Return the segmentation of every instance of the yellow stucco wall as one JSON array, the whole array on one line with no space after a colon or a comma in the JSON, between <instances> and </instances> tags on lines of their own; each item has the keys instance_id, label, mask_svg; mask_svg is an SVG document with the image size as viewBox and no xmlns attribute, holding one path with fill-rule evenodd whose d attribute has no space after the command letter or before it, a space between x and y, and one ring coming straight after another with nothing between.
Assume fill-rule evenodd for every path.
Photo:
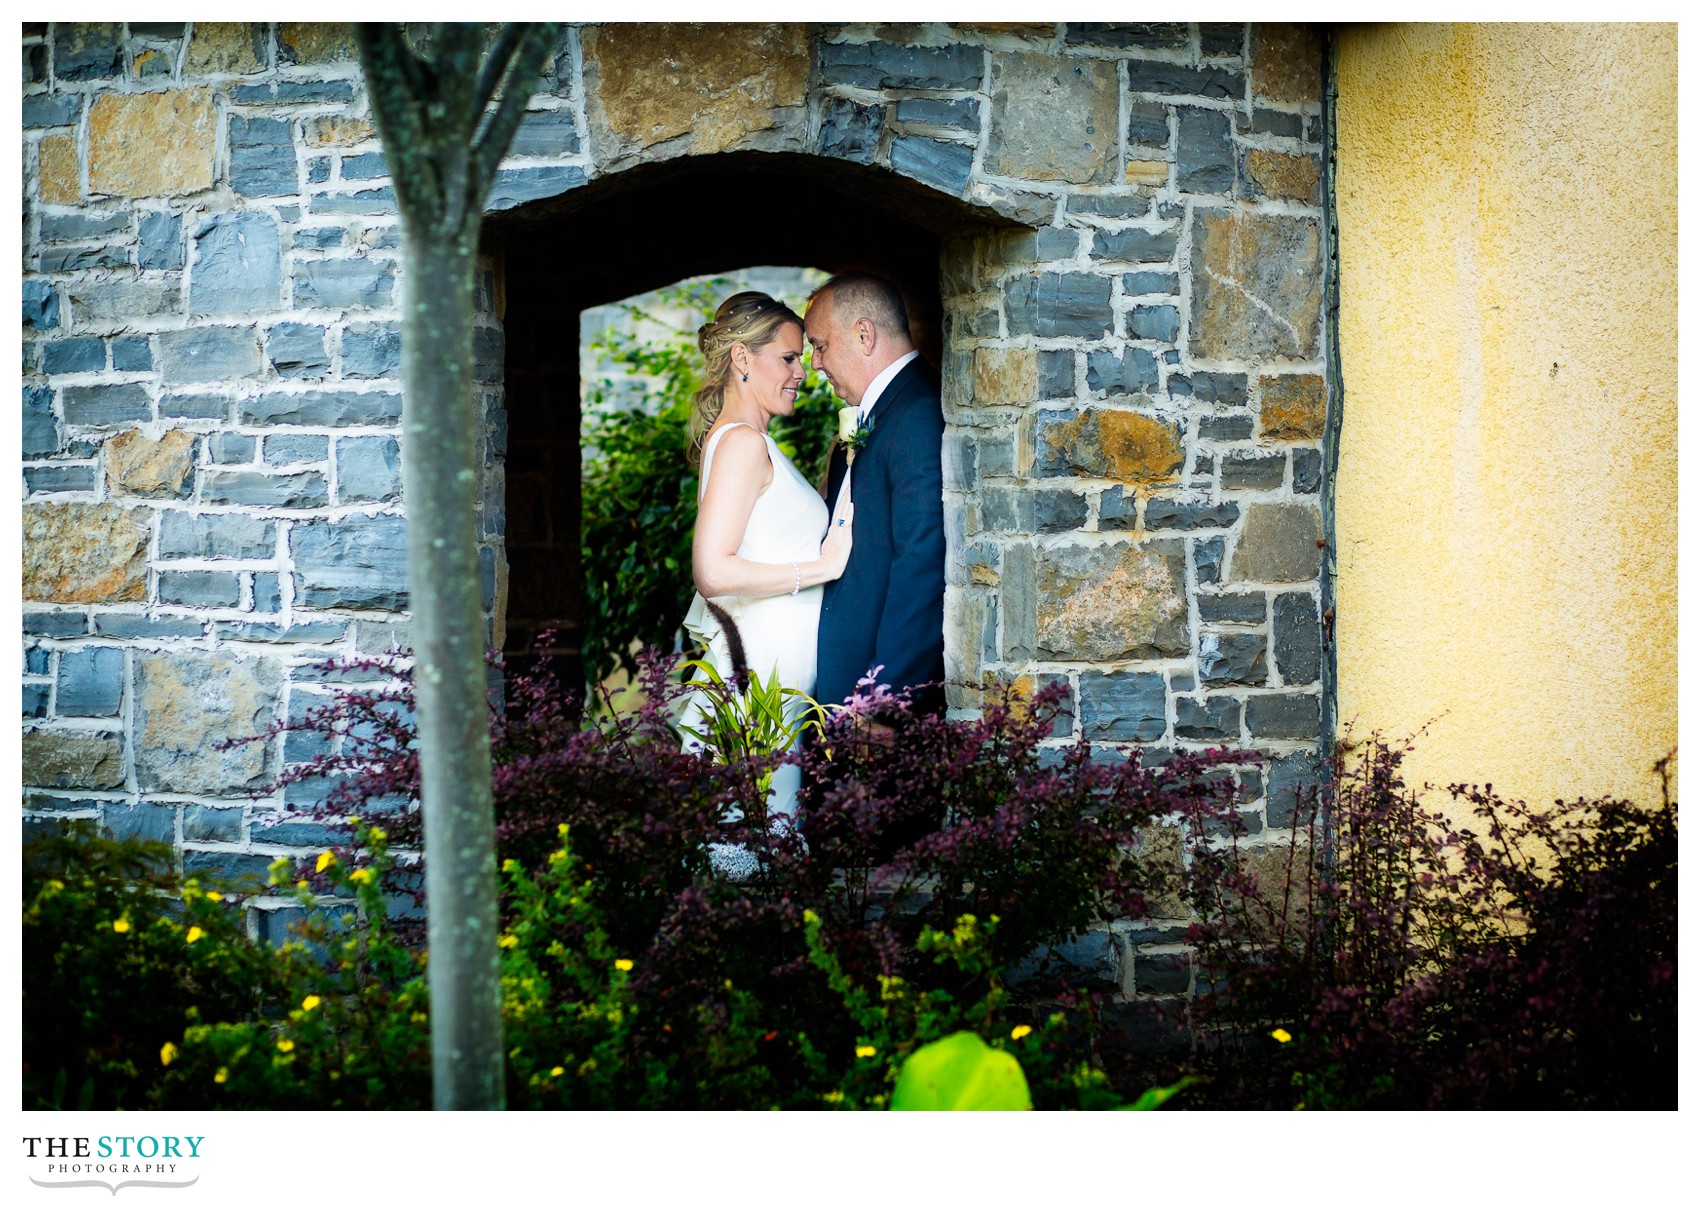
<instances>
[{"instance_id":1,"label":"yellow stucco wall","mask_svg":"<svg viewBox=\"0 0 1700 1212\"><path fill-rule=\"evenodd\" d=\"M1677 743L1677 37L1675 25L1433 25L1347 27L1337 37L1341 380L1345 393L1336 498L1339 719L1407 734L1434 719L1409 768L1419 779L1484 781L1533 802L1593 793L1656 797L1650 764Z\"/></svg>"}]
</instances>

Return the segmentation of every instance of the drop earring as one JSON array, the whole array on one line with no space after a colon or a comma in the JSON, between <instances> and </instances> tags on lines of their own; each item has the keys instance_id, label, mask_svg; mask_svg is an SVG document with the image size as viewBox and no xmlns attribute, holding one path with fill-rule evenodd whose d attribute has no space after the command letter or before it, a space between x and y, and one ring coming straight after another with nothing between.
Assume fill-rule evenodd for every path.
<instances>
[{"instance_id":1,"label":"drop earring","mask_svg":"<svg viewBox=\"0 0 1700 1212\"><path fill-rule=\"evenodd\" d=\"M741 381L747 382L749 377L747 370L741 374Z\"/></svg>"}]
</instances>

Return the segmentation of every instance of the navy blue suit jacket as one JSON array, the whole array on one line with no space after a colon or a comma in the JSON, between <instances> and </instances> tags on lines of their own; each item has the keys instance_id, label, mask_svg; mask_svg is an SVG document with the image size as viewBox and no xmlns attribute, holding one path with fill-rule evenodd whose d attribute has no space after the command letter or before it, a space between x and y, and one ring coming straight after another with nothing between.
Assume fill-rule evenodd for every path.
<instances>
[{"instance_id":1,"label":"navy blue suit jacket","mask_svg":"<svg viewBox=\"0 0 1700 1212\"><path fill-rule=\"evenodd\" d=\"M851 498L855 505L853 546L844 575L825 585L818 634L816 699L827 704L843 702L872 667L883 666L876 680L896 691L944 679L943 609L945 548L941 457L943 422L939 391L929 368L918 358L902 369L882 392L871 414L872 430L864 447L857 453L851 475ZM847 464L842 446L835 453L829 469L827 503L834 506ZM919 706L942 708L941 688L916 696Z\"/></svg>"}]
</instances>

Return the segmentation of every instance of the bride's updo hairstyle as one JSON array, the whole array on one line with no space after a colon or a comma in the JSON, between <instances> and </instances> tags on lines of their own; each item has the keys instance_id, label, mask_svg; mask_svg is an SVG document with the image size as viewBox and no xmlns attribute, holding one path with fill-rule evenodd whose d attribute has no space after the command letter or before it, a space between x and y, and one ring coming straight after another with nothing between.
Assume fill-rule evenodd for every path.
<instances>
[{"instance_id":1,"label":"bride's updo hairstyle","mask_svg":"<svg viewBox=\"0 0 1700 1212\"><path fill-rule=\"evenodd\" d=\"M698 345L705 362L704 386L695 394L689 430L689 457L692 467L699 466L704 439L723 411L726 386L733 373L730 357L733 346L740 343L757 352L773 339L779 329L788 322L802 328L802 321L791 308L762 292L744 291L730 296L720 305L713 319L698 329Z\"/></svg>"}]
</instances>

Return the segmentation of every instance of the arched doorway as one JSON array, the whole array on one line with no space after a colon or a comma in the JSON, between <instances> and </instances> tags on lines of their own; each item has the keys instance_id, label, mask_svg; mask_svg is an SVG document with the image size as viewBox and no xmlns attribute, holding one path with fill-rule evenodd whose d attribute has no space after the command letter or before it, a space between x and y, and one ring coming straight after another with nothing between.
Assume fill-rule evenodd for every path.
<instances>
[{"instance_id":1,"label":"arched doorway","mask_svg":"<svg viewBox=\"0 0 1700 1212\"><path fill-rule=\"evenodd\" d=\"M506 451L492 451L505 503L506 595L498 604L498 629L511 656L529 651L540 628L556 629L558 656L575 660L583 606L580 551L579 312L693 276L769 264L809 264L834 272L858 267L885 274L902 288L922 355L949 379L943 281L954 279L956 294L977 273L976 241L1013 227L1008 221L884 170L802 155L738 153L652 163L607 176L574 191L491 217L499 283L495 304L505 331Z\"/></svg>"}]
</instances>

